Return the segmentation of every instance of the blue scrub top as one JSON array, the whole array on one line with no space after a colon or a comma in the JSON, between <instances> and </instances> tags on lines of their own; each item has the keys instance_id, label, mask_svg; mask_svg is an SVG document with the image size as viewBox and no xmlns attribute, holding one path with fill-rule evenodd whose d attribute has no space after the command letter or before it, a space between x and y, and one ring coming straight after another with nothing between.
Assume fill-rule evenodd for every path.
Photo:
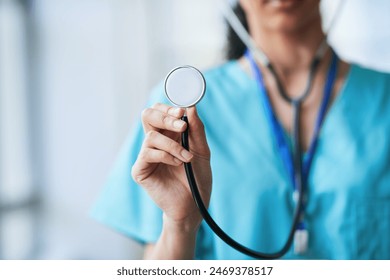
<instances>
[{"instance_id":1,"label":"blue scrub top","mask_svg":"<svg viewBox=\"0 0 390 280\"><path fill-rule=\"evenodd\" d=\"M352 65L343 87L326 116L308 182L308 200L306 208L306 218L309 235L309 249L304 255L295 255L292 249L285 255L285 259L390 259L390 75ZM213 188L209 211L219 225L231 236L245 246L265 252L279 250L284 243L290 229L294 208L291 185L276 146L270 126L267 122L255 80L246 74L237 61L231 61L205 72L207 90L204 98L198 106L199 114L205 125L207 138L212 154ZM157 242L162 226L162 212L147 195L131 178L131 168L136 159L144 137L142 128L139 122L123 147L105 186L92 212L95 218L124 234L143 243ZM197 237L196 259L246 259L250 258L225 245L203 221ZM168 103L163 94L163 86L159 85L153 93L149 105L158 102Z\"/></svg>"}]
</instances>

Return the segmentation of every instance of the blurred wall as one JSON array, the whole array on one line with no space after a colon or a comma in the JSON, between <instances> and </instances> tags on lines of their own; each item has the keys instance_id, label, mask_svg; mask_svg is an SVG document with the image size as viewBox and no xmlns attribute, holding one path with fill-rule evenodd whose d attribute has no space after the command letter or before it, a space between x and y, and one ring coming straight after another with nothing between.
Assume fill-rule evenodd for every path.
<instances>
[{"instance_id":1,"label":"blurred wall","mask_svg":"<svg viewBox=\"0 0 390 280\"><path fill-rule=\"evenodd\" d=\"M339 13L334 25L330 31L329 38L330 43L344 60L382 71L390 72L390 28L390 19L389 15L390 9L390 1L384 0L321 0L321 3L325 17L325 29L327 22L331 20L333 15L339 6L343 10Z\"/></svg>"},{"instance_id":2,"label":"blurred wall","mask_svg":"<svg viewBox=\"0 0 390 280\"><path fill-rule=\"evenodd\" d=\"M139 248L130 241L115 234L88 218L87 213L106 177L111 165L122 142L147 99L149 90L175 65L186 63L206 67L216 62L223 40L215 8L206 1L130 1L120 0L112 1L76 0L70 1L42 0L36 2L36 12L40 61L38 71L42 105L42 118L44 178L46 209L45 235L47 244L42 256L46 258L131 258L139 256ZM191 19L202 18L202 23L196 26Z\"/></svg>"},{"instance_id":3,"label":"blurred wall","mask_svg":"<svg viewBox=\"0 0 390 280\"><path fill-rule=\"evenodd\" d=\"M0 258L13 258L19 256L27 256L32 249L33 237L33 216L23 205L29 204L30 199L33 195L32 181L34 176L31 168L30 137L30 126L27 100L26 95L28 89L27 84L26 54L25 20L22 7L15 2L1 0L0 5ZM13 205L21 206L14 209Z\"/></svg>"}]
</instances>

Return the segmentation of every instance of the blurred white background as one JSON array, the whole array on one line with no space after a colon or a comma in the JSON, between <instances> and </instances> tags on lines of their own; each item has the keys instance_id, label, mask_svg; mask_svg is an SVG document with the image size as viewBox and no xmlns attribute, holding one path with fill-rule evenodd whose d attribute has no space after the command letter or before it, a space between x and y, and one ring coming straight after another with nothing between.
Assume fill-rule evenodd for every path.
<instances>
[{"instance_id":1,"label":"blurred white background","mask_svg":"<svg viewBox=\"0 0 390 280\"><path fill-rule=\"evenodd\" d=\"M123 259L140 257L141 248L133 242L90 219L87 215L103 184L122 142L145 104L150 90L172 67L183 64L191 64L203 69L222 62L225 40L225 26L215 1L198 0L0 0L0 259ZM330 42L344 59L390 72L390 2L385 0L348 0L330 34ZM339 1L323 0L322 4L326 26Z\"/></svg>"}]
</instances>

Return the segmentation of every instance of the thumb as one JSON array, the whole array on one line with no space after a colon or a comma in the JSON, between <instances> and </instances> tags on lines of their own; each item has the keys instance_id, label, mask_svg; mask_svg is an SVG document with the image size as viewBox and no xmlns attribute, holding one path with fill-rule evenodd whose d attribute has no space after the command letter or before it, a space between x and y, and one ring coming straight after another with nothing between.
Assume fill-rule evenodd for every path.
<instances>
[{"instance_id":1,"label":"thumb","mask_svg":"<svg viewBox=\"0 0 390 280\"><path fill-rule=\"evenodd\" d=\"M200 156L210 158L210 151L207 142L206 135L203 122L200 119L195 106L192 107L187 109L188 126L189 132L189 140L190 148L191 152L195 154Z\"/></svg>"}]
</instances>

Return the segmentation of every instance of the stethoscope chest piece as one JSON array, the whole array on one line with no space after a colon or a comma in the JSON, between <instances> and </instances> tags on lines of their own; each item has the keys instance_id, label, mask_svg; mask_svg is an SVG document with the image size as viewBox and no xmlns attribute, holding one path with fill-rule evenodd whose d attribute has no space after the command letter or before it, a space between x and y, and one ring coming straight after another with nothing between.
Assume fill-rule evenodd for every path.
<instances>
[{"instance_id":1,"label":"stethoscope chest piece","mask_svg":"<svg viewBox=\"0 0 390 280\"><path fill-rule=\"evenodd\" d=\"M200 71L195 68L191 66L181 66L172 70L166 77L164 87L166 95L170 102L179 107L186 108L196 105L203 97L205 93L206 85L205 80L203 76Z\"/></svg>"}]
</instances>

